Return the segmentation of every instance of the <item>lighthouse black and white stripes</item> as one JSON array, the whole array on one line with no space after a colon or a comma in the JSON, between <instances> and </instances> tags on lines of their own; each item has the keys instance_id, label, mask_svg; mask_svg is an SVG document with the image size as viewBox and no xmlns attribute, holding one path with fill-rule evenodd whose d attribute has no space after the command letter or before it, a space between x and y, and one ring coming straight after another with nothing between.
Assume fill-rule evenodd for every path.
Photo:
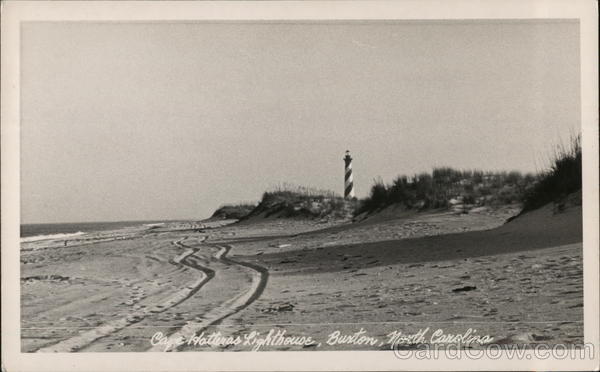
<instances>
[{"instance_id":1,"label":"lighthouse black and white stripes","mask_svg":"<svg viewBox=\"0 0 600 372\"><path fill-rule=\"evenodd\" d=\"M348 150L346 150L346 154L343 159L345 163L345 184L344 182L345 189L344 194L344 198L349 199L354 198L355 196L353 183L352 168L352 158Z\"/></svg>"}]
</instances>

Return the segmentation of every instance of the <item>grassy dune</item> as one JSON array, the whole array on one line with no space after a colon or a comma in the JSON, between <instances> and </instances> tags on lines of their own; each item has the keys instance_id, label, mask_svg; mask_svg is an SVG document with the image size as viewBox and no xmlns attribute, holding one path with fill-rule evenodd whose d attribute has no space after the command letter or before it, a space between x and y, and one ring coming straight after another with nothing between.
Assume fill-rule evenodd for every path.
<instances>
[{"instance_id":1,"label":"grassy dune","mask_svg":"<svg viewBox=\"0 0 600 372\"><path fill-rule=\"evenodd\" d=\"M345 218L352 215L354 207L354 202L346 200L332 191L300 186L284 185L273 189L264 193L261 200L256 208L246 216L246 218L259 217L278 217L291 218L295 217L314 218Z\"/></svg>"},{"instance_id":2,"label":"grassy dune","mask_svg":"<svg viewBox=\"0 0 600 372\"><path fill-rule=\"evenodd\" d=\"M524 212L538 208L548 203L553 202L560 201L570 195L576 193L582 189L582 157L580 137L578 136L572 138L568 146L557 146L554 152L550 168L541 173L533 187L528 190L523 197L524 205ZM579 192L578 201L581 205L581 194Z\"/></svg>"},{"instance_id":3,"label":"grassy dune","mask_svg":"<svg viewBox=\"0 0 600 372\"><path fill-rule=\"evenodd\" d=\"M376 180L370 191L370 195L362 202L356 213L373 212L391 205L400 205L408 209L429 209L446 208L458 203L475 206L492 205L502 205L520 202L524 193L532 186L535 180L535 176L528 174L524 175L517 171L507 172L486 172L478 170L458 170L448 167L434 168L431 173L423 173L410 177L403 175L397 177L392 184L386 184L381 180Z\"/></svg>"},{"instance_id":4,"label":"grassy dune","mask_svg":"<svg viewBox=\"0 0 600 372\"><path fill-rule=\"evenodd\" d=\"M581 189L581 146L579 137L573 137L568 146L557 146L555 150L548 169L536 174L523 174L517 171L505 172L487 172L479 170L459 170L448 167L436 168L430 173L423 173L409 177L405 175L398 176L391 184L386 184L380 179L375 181L368 197L361 201L356 213L371 213L392 205L399 205L407 209L427 209L446 208L458 204L472 207L504 205L514 203L522 203L524 212L535 209L551 202L556 202Z\"/></svg>"},{"instance_id":5,"label":"grassy dune","mask_svg":"<svg viewBox=\"0 0 600 372\"><path fill-rule=\"evenodd\" d=\"M276 187L264 193L258 205L249 203L222 206L213 214L213 218L249 219L255 217L292 218L348 218L352 215L369 214L375 213L393 205L407 210L454 209L461 212L467 212L473 208L485 206L496 207L513 204L523 205L523 213L543 206L551 202L560 202L570 195L575 195L575 204L579 203L582 178L580 137L572 137L569 146L556 146L550 160L550 166L537 174L523 174L517 171L499 172L476 170L460 170L449 167L434 168L430 173L422 173L412 176L400 175L390 184L385 184L382 179L375 180L368 197L358 201L354 200L348 201L332 191L308 187L285 184ZM572 196L568 202L573 204Z\"/></svg>"}]
</instances>

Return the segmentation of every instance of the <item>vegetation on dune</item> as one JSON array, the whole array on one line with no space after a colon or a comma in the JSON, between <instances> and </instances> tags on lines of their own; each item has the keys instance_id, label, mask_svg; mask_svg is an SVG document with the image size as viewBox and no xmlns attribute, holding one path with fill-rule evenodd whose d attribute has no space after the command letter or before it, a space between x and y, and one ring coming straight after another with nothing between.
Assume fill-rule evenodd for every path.
<instances>
[{"instance_id":1,"label":"vegetation on dune","mask_svg":"<svg viewBox=\"0 0 600 372\"><path fill-rule=\"evenodd\" d=\"M407 209L426 209L447 208L456 204L477 206L490 205L500 205L521 202L522 196L535 181L535 176L531 174L524 175L517 171L507 172L487 172L476 170L458 170L448 167L435 168L431 173L423 173L410 177L403 175L399 176L390 184L385 184L381 179L376 180L370 191L370 195L362 201L356 213L371 212L393 205L399 205Z\"/></svg>"},{"instance_id":2,"label":"vegetation on dune","mask_svg":"<svg viewBox=\"0 0 600 372\"><path fill-rule=\"evenodd\" d=\"M550 168L540 174L535 185L526 192L523 199L524 206L523 211L533 210L551 202L556 202L582 189L582 162L581 141L580 136L572 137L569 146L560 145L555 148ZM581 204L581 194L578 194L579 204Z\"/></svg>"},{"instance_id":3,"label":"vegetation on dune","mask_svg":"<svg viewBox=\"0 0 600 372\"><path fill-rule=\"evenodd\" d=\"M352 214L352 202L344 200L342 197L329 190L322 190L314 188L284 184L264 193L261 200L258 205L247 217L262 215L265 217L275 216L280 217L296 217L321 218L325 217L344 218Z\"/></svg>"},{"instance_id":4,"label":"vegetation on dune","mask_svg":"<svg viewBox=\"0 0 600 372\"><path fill-rule=\"evenodd\" d=\"M370 195L361 201L355 214L370 213L392 205L398 205L407 209L430 209L456 207L464 212L470 207L507 205L513 203L523 203L523 211L533 210L581 190L582 177L580 136L572 138L569 147L557 146L553 155L549 169L536 175L517 172L486 172L478 170L458 170L447 167L436 168L430 173L423 173L410 177L403 175L399 176L390 184L386 184L380 179L376 180L370 191Z\"/></svg>"},{"instance_id":5,"label":"vegetation on dune","mask_svg":"<svg viewBox=\"0 0 600 372\"><path fill-rule=\"evenodd\" d=\"M254 216L273 217L333 218L347 218L356 215L378 211L392 205L396 205L409 210L441 209L449 208L457 212L467 212L472 208L484 206L499 206L516 203L522 203L524 212L538 208L551 202L561 203L567 196L570 202L581 203L581 195L582 179L581 147L580 136L572 138L568 146L557 146L550 160L550 165L548 169L537 174L523 174L517 171L505 172L498 172L475 170L459 170L448 167L434 168L431 173L422 173L409 177L405 175L398 176L391 184L384 183L382 179L375 180L368 197L359 201L345 199L332 191L288 184L280 185L264 193L258 205L249 203L222 206L213 214L213 218L225 218L246 219Z\"/></svg>"},{"instance_id":6,"label":"vegetation on dune","mask_svg":"<svg viewBox=\"0 0 600 372\"><path fill-rule=\"evenodd\" d=\"M231 219L241 219L250 213L256 206L256 204L250 203L241 203L237 204L229 204L223 205L216 210L210 218Z\"/></svg>"}]
</instances>

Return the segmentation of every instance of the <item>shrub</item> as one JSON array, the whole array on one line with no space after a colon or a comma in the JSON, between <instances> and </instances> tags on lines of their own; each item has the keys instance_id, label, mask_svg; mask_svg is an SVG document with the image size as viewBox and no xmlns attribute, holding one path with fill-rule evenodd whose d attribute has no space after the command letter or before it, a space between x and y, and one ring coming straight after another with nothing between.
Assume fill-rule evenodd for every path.
<instances>
[{"instance_id":1,"label":"shrub","mask_svg":"<svg viewBox=\"0 0 600 372\"><path fill-rule=\"evenodd\" d=\"M386 185L381 178L376 179L367 198L361 201L356 213L371 212L396 204L409 209L419 208L447 208L451 199L462 197L462 203L481 205L501 205L513 203L523 203L523 211L535 209L553 201L557 201L580 190L582 181L581 148L580 136L572 137L568 146L557 146L551 159L549 169L537 175L529 173L524 175L518 171L502 172L486 172L479 170L458 170L448 167L434 168L431 173L423 173L416 175L410 179L404 175L398 176L390 185Z\"/></svg>"},{"instance_id":2,"label":"shrub","mask_svg":"<svg viewBox=\"0 0 600 372\"><path fill-rule=\"evenodd\" d=\"M516 171L508 172L485 172L478 170L458 170L448 167L433 168L432 173L421 173L409 179L406 175L398 176L390 185L386 185L381 178L375 180L368 197L362 201L356 213L371 212L381 209L393 204L400 205L408 209L441 208L447 208L451 199L461 197L464 204L502 204L518 202L522 199L522 192L525 188L525 180L531 184L533 180Z\"/></svg>"}]
</instances>

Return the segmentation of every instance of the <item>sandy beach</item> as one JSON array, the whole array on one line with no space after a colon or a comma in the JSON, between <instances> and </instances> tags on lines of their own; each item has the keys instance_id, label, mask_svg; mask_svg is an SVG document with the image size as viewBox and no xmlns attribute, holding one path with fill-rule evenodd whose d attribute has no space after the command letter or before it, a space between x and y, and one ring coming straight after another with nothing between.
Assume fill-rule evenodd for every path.
<instances>
[{"instance_id":1,"label":"sandy beach","mask_svg":"<svg viewBox=\"0 0 600 372\"><path fill-rule=\"evenodd\" d=\"M21 266L22 352L116 351L337 350L389 350L395 335L423 334L426 342L440 342L442 334L490 335L498 343L577 343L583 341L583 301L581 207L576 205L558 213L549 206L527 213L505 224L505 220L519 212L517 207L509 206L460 214L444 211L421 213L389 213L359 222L295 219L255 219L248 221L206 221L195 223L171 223L75 236L60 240L22 243ZM275 339L279 336L294 339L290 344L254 341L262 338ZM177 338L188 343L166 345ZM229 342L237 337L248 343Z\"/></svg>"}]
</instances>

